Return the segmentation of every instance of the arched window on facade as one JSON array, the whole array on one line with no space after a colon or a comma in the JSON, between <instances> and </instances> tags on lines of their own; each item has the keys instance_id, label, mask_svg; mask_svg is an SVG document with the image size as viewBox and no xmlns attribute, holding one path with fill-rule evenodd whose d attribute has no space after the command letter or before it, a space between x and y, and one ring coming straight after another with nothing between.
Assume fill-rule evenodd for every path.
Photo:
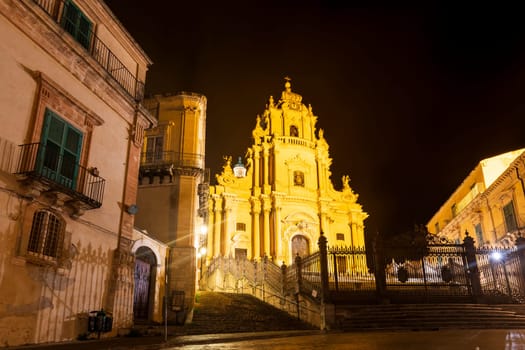
<instances>
[{"instance_id":1,"label":"arched window on facade","mask_svg":"<svg viewBox=\"0 0 525 350\"><path fill-rule=\"evenodd\" d=\"M63 220L58 216L47 210L39 210L34 213L28 245L28 253L33 253L38 256L47 257L56 259L59 258L63 245L63 234L65 227Z\"/></svg>"},{"instance_id":2,"label":"arched window on facade","mask_svg":"<svg viewBox=\"0 0 525 350\"><path fill-rule=\"evenodd\" d=\"M290 136L295 137L299 137L299 134L297 126L293 125L291 125L290 128Z\"/></svg>"}]
</instances>

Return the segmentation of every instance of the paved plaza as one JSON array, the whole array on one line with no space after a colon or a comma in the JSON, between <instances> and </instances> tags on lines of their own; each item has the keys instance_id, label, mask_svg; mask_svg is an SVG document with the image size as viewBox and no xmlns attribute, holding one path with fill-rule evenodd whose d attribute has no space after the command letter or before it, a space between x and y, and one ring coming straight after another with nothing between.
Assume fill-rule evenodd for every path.
<instances>
[{"instance_id":1,"label":"paved plaza","mask_svg":"<svg viewBox=\"0 0 525 350\"><path fill-rule=\"evenodd\" d=\"M195 335L170 337L166 343L161 337L118 338L57 344L14 347L8 349L39 350L51 349L56 350L89 350L93 349L110 350L123 350L127 349L140 350L271 350L525 350L525 330L483 329L481 330L457 330L369 332L350 333L311 331L288 331Z\"/></svg>"},{"instance_id":2,"label":"paved plaza","mask_svg":"<svg viewBox=\"0 0 525 350\"><path fill-rule=\"evenodd\" d=\"M260 339L237 340L232 342L223 342L219 339L209 338L206 343L182 345L170 348L174 349L195 350L199 349L212 350L288 350L306 349L315 350L424 350L525 350L525 330L443 330L441 331L404 332L375 332L353 333L329 333L313 335L275 337Z\"/></svg>"}]
</instances>

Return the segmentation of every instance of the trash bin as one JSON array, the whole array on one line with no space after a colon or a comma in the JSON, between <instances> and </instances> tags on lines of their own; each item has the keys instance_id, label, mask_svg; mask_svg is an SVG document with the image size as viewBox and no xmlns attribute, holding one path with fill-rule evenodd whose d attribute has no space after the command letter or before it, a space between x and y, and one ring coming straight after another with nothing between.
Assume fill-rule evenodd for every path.
<instances>
[{"instance_id":1,"label":"trash bin","mask_svg":"<svg viewBox=\"0 0 525 350\"><path fill-rule=\"evenodd\" d=\"M112 328L113 319L111 314L102 309L100 310L90 311L88 317L88 332L93 333L98 333L99 339L102 332L111 332Z\"/></svg>"}]
</instances>

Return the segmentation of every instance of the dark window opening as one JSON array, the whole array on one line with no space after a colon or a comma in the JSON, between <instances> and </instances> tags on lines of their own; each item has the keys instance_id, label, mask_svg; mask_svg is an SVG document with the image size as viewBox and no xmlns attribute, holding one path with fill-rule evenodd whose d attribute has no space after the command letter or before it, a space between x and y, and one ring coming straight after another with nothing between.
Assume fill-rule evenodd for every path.
<instances>
[{"instance_id":1,"label":"dark window opening","mask_svg":"<svg viewBox=\"0 0 525 350\"><path fill-rule=\"evenodd\" d=\"M299 137L299 133L298 129L295 125L291 125L290 128L290 136L295 137Z\"/></svg>"}]
</instances>

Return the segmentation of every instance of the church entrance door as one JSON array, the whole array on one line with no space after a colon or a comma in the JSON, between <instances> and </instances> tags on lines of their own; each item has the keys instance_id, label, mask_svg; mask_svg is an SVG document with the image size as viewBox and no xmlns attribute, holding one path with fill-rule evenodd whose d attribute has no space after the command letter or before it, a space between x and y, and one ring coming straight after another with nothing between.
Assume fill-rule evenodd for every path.
<instances>
[{"instance_id":1,"label":"church entrance door","mask_svg":"<svg viewBox=\"0 0 525 350\"><path fill-rule=\"evenodd\" d=\"M292 238L292 256L294 260L297 255L298 255L302 258L303 258L309 255L309 244L308 240L305 236L301 235L297 235Z\"/></svg>"},{"instance_id":2,"label":"church entrance door","mask_svg":"<svg viewBox=\"0 0 525 350\"><path fill-rule=\"evenodd\" d=\"M150 308L153 299L155 287L154 280L155 282L155 276L156 259L154 253L148 247L141 247L137 250L136 255L134 277L135 286L134 291L134 305L133 309L134 313L134 319L146 321L150 318Z\"/></svg>"}]
</instances>

